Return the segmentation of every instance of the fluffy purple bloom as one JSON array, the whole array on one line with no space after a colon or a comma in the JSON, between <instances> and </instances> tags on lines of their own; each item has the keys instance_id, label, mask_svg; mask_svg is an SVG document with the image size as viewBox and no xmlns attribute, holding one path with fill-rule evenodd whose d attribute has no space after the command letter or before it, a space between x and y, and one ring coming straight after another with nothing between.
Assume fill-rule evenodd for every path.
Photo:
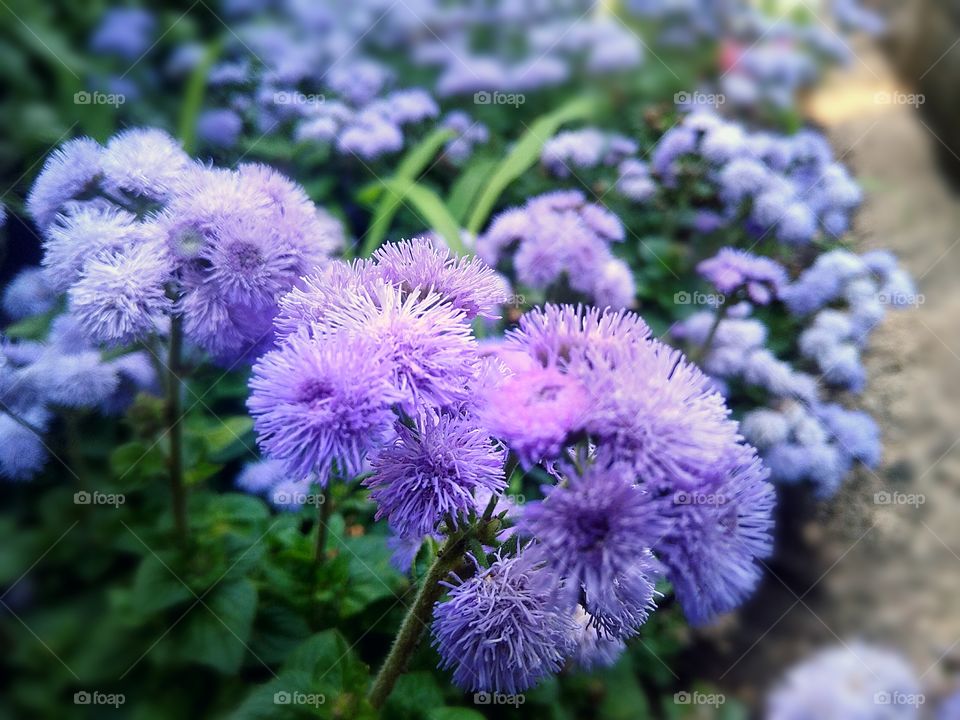
<instances>
[{"instance_id":1,"label":"fluffy purple bloom","mask_svg":"<svg viewBox=\"0 0 960 720\"><path fill-rule=\"evenodd\" d=\"M455 164L461 164L467 161L473 153L475 145L486 143L489 139L489 131L485 124L473 120L465 113L461 111L453 111L444 118L442 126L450 129L458 134L445 145L444 154Z\"/></svg>"},{"instance_id":2,"label":"fluffy purple bloom","mask_svg":"<svg viewBox=\"0 0 960 720\"><path fill-rule=\"evenodd\" d=\"M562 469L563 484L545 489L546 499L526 506L521 519L521 531L536 540L527 551L539 558L561 578L574 601L582 603L603 636L625 638L636 634L653 608L654 588L650 579L654 574L648 543L659 536L657 511L642 488L634 484L631 467L614 465L609 467L592 466L580 474L568 466Z\"/></svg>"},{"instance_id":3,"label":"fluffy purple bloom","mask_svg":"<svg viewBox=\"0 0 960 720\"><path fill-rule=\"evenodd\" d=\"M491 268L475 257L456 258L449 250L438 248L428 240L422 238L409 241L405 240L385 245L378 249L374 255L376 275L408 292L418 290L424 294L431 291L440 295L455 308L463 310L468 320L480 316L490 318L498 318L497 307L507 301L503 283Z\"/></svg>"},{"instance_id":4,"label":"fluffy purple bloom","mask_svg":"<svg viewBox=\"0 0 960 720\"><path fill-rule=\"evenodd\" d=\"M6 413L0 412L0 475L15 481L29 480L42 469L48 458L48 451L42 439L31 430ZM50 414L38 406L24 412L18 416L33 427L42 431L46 430L50 420Z\"/></svg>"},{"instance_id":5,"label":"fluffy purple bloom","mask_svg":"<svg viewBox=\"0 0 960 720\"><path fill-rule=\"evenodd\" d=\"M449 597L435 605L432 633L434 646L440 654L442 669L453 669L453 681L464 690L498 692L512 694L523 692L545 676L557 672L573 649L572 640L575 628L569 611L558 600L558 578L533 562L522 550L518 557L497 559L488 569L477 567L477 574L464 581L455 576L456 584L449 584Z\"/></svg>"},{"instance_id":6,"label":"fluffy purple bloom","mask_svg":"<svg viewBox=\"0 0 960 720\"><path fill-rule=\"evenodd\" d=\"M741 289L745 290L752 301L760 305L768 304L786 282L787 278L785 269L776 261L733 248L724 248L715 256L698 264L697 271L710 282L721 293L732 294Z\"/></svg>"},{"instance_id":7,"label":"fluffy purple bloom","mask_svg":"<svg viewBox=\"0 0 960 720\"><path fill-rule=\"evenodd\" d=\"M158 241L129 247L121 251L107 251L85 263L79 280L69 289L70 310L87 336L97 342L109 345L124 345L152 334L173 306L166 294L166 284L171 278L171 262L164 244Z\"/></svg>"},{"instance_id":8,"label":"fluffy purple bloom","mask_svg":"<svg viewBox=\"0 0 960 720\"><path fill-rule=\"evenodd\" d=\"M582 418L590 404L590 395L586 387L577 379L561 372L554 367L536 366L519 370L488 391L478 412L485 427L492 435L504 441L517 455L525 467L530 467L539 462L556 460L564 448L582 427Z\"/></svg>"},{"instance_id":9,"label":"fluffy purple bloom","mask_svg":"<svg viewBox=\"0 0 960 720\"><path fill-rule=\"evenodd\" d=\"M403 147L404 140L402 131L399 127L376 112L366 112L361 114L341 132L337 142L337 149L344 154L353 154L366 161L372 161L383 155L396 152Z\"/></svg>"},{"instance_id":10,"label":"fluffy purple bloom","mask_svg":"<svg viewBox=\"0 0 960 720\"><path fill-rule=\"evenodd\" d=\"M579 604L574 613L574 621L576 628L574 632L574 649L570 659L579 669L588 670L609 667L615 664L626 648L625 644L622 639L604 636L599 633L596 622Z\"/></svg>"},{"instance_id":11,"label":"fluffy purple bloom","mask_svg":"<svg viewBox=\"0 0 960 720\"><path fill-rule=\"evenodd\" d=\"M593 353L609 358L620 348L642 342L649 338L650 330L644 321L634 313L626 311L602 310L580 306L547 304L533 309L521 317L518 328L508 331L506 338L506 348L521 351L543 366L565 364L588 349Z\"/></svg>"},{"instance_id":12,"label":"fluffy purple bloom","mask_svg":"<svg viewBox=\"0 0 960 720\"><path fill-rule=\"evenodd\" d=\"M441 295L416 291L408 294L381 281L373 284L369 289L362 289L331 306L317 329L321 332L344 330L370 340L385 352L385 363L395 388L402 395L404 408L410 415L418 415L427 409L449 407L465 400L469 394L469 384L476 374L478 358L477 347L464 313L448 304Z\"/></svg>"},{"instance_id":13,"label":"fluffy purple bloom","mask_svg":"<svg viewBox=\"0 0 960 720\"><path fill-rule=\"evenodd\" d=\"M134 61L149 48L156 29L156 21L152 13L140 8L111 8L103 16L91 39L90 45L92 50L97 53L114 55L129 61Z\"/></svg>"},{"instance_id":14,"label":"fluffy purple bloom","mask_svg":"<svg viewBox=\"0 0 960 720\"><path fill-rule=\"evenodd\" d=\"M444 414L436 418L428 416L417 421L414 429L398 423L396 439L376 452L371 459L373 475L363 483L371 489L371 499L378 504L377 519L386 517L394 530L402 537L421 537L435 531L444 519L451 518L454 523L475 508L474 493L478 488L492 493L502 490L506 484L503 473L504 451L492 442L488 434L466 418Z\"/></svg>"},{"instance_id":15,"label":"fluffy purple bloom","mask_svg":"<svg viewBox=\"0 0 960 720\"><path fill-rule=\"evenodd\" d=\"M65 203L84 194L93 188L101 173L102 147L90 138L77 138L62 145L47 158L41 171L33 185L27 198L27 209L41 230L49 226Z\"/></svg>"},{"instance_id":16,"label":"fluffy purple bloom","mask_svg":"<svg viewBox=\"0 0 960 720\"><path fill-rule=\"evenodd\" d=\"M246 464L238 475L235 482L236 486L246 492L257 495L267 495L277 486L289 477L286 466L281 460L266 459Z\"/></svg>"},{"instance_id":17,"label":"fluffy purple bloom","mask_svg":"<svg viewBox=\"0 0 960 720\"><path fill-rule=\"evenodd\" d=\"M46 402L58 406L69 408L96 408L109 399L118 388L120 379L112 367L103 362L99 352L88 350L66 354L51 349L27 369L29 379L41 392Z\"/></svg>"},{"instance_id":18,"label":"fluffy purple bloom","mask_svg":"<svg viewBox=\"0 0 960 720\"><path fill-rule=\"evenodd\" d=\"M623 161L618 168L619 175L616 186L618 192L625 197L635 202L645 202L655 195L657 188L655 180L651 177L649 167L646 163L631 157Z\"/></svg>"},{"instance_id":19,"label":"fluffy purple bloom","mask_svg":"<svg viewBox=\"0 0 960 720\"><path fill-rule=\"evenodd\" d=\"M88 258L98 256L103 252L118 251L141 242L144 236L143 227L130 212L113 207L107 208L92 206L81 208L71 214L59 216L57 221L48 229L44 243L44 255L42 259L47 282L57 291L64 291L78 280L84 263Z\"/></svg>"},{"instance_id":20,"label":"fluffy purple bloom","mask_svg":"<svg viewBox=\"0 0 960 720\"><path fill-rule=\"evenodd\" d=\"M345 298L363 289L369 289L376 278L371 262L364 260L357 260L350 263L334 261L320 268L315 272L302 278L297 286L279 300L279 312L274 322L279 337L283 337L303 329L308 331L315 326L322 326L327 312L333 307L342 303Z\"/></svg>"},{"instance_id":21,"label":"fluffy purple bloom","mask_svg":"<svg viewBox=\"0 0 960 720\"><path fill-rule=\"evenodd\" d=\"M191 161L177 141L164 131L154 128L136 128L122 131L111 138L102 155L101 163L106 187L110 190L122 192L156 201L163 201L169 198L176 188L178 182Z\"/></svg>"},{"instance_id":22,"label":"fluffy purple bloom","mask_svg":"<svg viewBox=\"0 0 960 720\"><path fill-rule=\"evenodd\" d=\"M718 484L702 486L697 490L668 493L662 500L663 517L667 520L667 531L654 545L654 553L667 567L667 573L686 616L695 625L707 624L717 615L737 607L752 591L760 579L761 571L756 561L768 557L772 551L773 543L771 534L775 496L773 488L766 480L768 473L750 447L738 446L728 458L718 463L712 470L727 468Z\"/></svg>"},{"instance_id":23,"label":"fluffy purple bloom","mask_svg":"<svg viewBox=\"0 0 960 720\"><path fill-rule=\"evenodd\" d=\"M46 280L46 276L42 268L32 267L25 269L18 273L5 289L3 293L3 309L9 318L16 321L35 315L43 314L51 310L56 304L57 296Z\"/></svg>"},{"instance_id":24,"label":"fluffy purple bloom","mask_svg":"<svg viewBox=\"0 0 960 720\"><path fill-rule=\"evenodd\" d=\"M880 429L871 416L864 412L848 410L837 404L826 404L816 408L816 416L823 422L830 434L842 451L857 461L874 468L879 462L882 450Z\"/></svg>"},{"instance_id":25,"label":"fluffy purple bloom","mask_svg":"<svg viewBox=\"0 0 960 720\"><path fill-rule=\"evenodd\" d=\"M348 478L360 472L367 452L385 440L390 433L394 418L391 407L400 397L389 381L391 369L383 348L365 338L335 335L320 341L297 335L288 338L281 347L266 354L254 365L247 405L252 415L260 446L272 458L282 461L292 477L301 478L316 472L321 485L325 486L333 467L340 477Z\"/></svg>"},{"instance_id":26,"label":"fluffy purple bloom","mask_svg":"<svg viewBox=\"0 0 960 720\"><path fill-rule=\"evenodd\" d=\"M919 716L918 706L923 700L920 684L913 671L901 657L890 651L856 641L823 650L791 668L767 698L765 717L769 720L878 720L916 720Z\"/></svg>"},{"instance_id":27,"label":"fluffy purple bloom","mask_svg":"<svg viewBox=\"0 0 960 720\"><path fill-rule=\"evenodd\" d=\"M400 125L411 123L417 123L430 118L434 118L440 113L436 102L425 89L418 88L393 91L384 100L384 112L391 121Z\"/></svg>"},{"instance_id":28,"label":"fluffy purple bloom","mask_svg":"<svg viewBox=\"0 0 960 720\"><path fill-rule=\"evenodd\" d=\"M545 143L541 152L541 162L554 176L565 177L571 175L571 168L582 170L603 166L615 165L627 157L636 153L637 147L634 142L623 136L604 132L596 128L584 128L574 131L566 131L559 133Z\"/></svg>"},{"instance_id":29,"label":"fluffy purple bloom","mask_svg":"<svg viewBox=\"0 0 960 720\"><path fill-rule=\"evenodd\" d=\"M708 378L694 365L686 361L680 353L657 341L648 341L616 351L610 359L591 351L573 363L571 371L589 387L594 398L593 406L585 417L585 430L598 446L598 457L606 461L620 461L630 465L640 481L678 489L697 489L725 462L738 440L736 423L730 420L723 398L715 392Z\"/></svg>"},{"instance_id":30,"label":"fluffy purple bloom","mask_svg":"<svg viewBox=\"0 0 960 720\"><path fill-rule=\"evenodd\" d=\"M235 111L227 108L205 110L197 119L197 135L200 140L207 145L218 148L231 148L236 145L243 130L243 120Z\"/></svg>"}]
</instances>

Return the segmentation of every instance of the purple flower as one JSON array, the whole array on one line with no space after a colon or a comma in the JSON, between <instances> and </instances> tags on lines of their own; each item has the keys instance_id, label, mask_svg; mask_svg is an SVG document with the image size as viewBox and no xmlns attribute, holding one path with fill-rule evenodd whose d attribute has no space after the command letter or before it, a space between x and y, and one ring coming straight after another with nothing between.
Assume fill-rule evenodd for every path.
<instances>
[{"instance_id":1,"label":"purple flower","mask_svg":"<svg viewBox=\"0 0 960 720\"><path fill-rule=\"evenodd\" d=\"M408 292L420 290L422 295L432 291L440 295L455 308L463 310L468 320L480 316L490 318L498 318L497 307L506 301L503 283L493 270L478 258L457 258L449 250L438 248L429 241L423 238L387 244L378 249L374 255L376 265L375 272L378 276Z\"/></svg>"},{"instance_id":2,"label":"purple flower","mask_svg":"<svg viewBox=\"0 0 960 720\"><path fill-rule=\"evenodd\" d=\"M40 267L30 267L19 272L3 291L3 310L12 320L17 321L35 315L45 314L55 306L57 298L56 294L48 284L45 273Z\"/></svg>"},{"instance_id":3,"label":"purple flower","mask_svg":"<svg viewBox=\"0 0 960 720\"><path fill-rule=\"evenodd\" d=\"M96 408L109 399L119 387L119 377L113 368L103 362L99 352L87 350L65 354L52 347L38 360L26 370L30 381L38 388L46 402L58 406L69 408Z\"/></svg>"},{"instance_id":4,"label":"purple flower","mask_svg":"<svg viewBox=\"0 0 960 720\"><path fill-rule=\"evenodd\" d=\"M721 477L719 484L702 486L698 490L669 493L662 500L661 508L669 526L665 533L654 545L654 553L666 566L678 599L689 621L696 625L706 624L719 614L735 608L752 592L762 574L756 560L768 557L772 551L771 533L775 495L773 488L766 480L768 473L750 447L740 446L733 450L730 457L717 463L712 470Z\"/></svg>"},{"instance_id":5,"label":"purple flower","mask_svg":"<svg viewBox=\"0 0 960 720\"><path fill-rule=\"evenodd\" d=\"M585 430L598 446L598 456L604 460L621 461L630 465L640 481L677 489L698 489L728 456L738 440L736 423L730 420L723 398L715 392L708 378L694 365L686 361L680 353L657 341L647 341L624 348L605 359L600 352L590 352L572 364L571 373L579 377L590 389L595 401L585 418Z\"/></svg>"},{"instance_id":6,"label":"purple flower","mask_svg":"<svg viewBox=\"0 0 960 720\"><path fill-rule=\"evenodd\" d=\"M568 466L561 470L561 485L544 489L547 499L526 505L521 520L521 530L536 541L527 549L561 578L575 601L582 602L601 634L606 637L626 638L636 634L653 608L654 589L651 582L653 562L648 543L659 535L657 512L643 489L633 483L631 467L614 465L609 467L592 466L580 473Z\"/></svg>"},{"instance_id":7,"label":"purple flower","mask_svg":"<svg viewBox=\"0 0 960 720\"><path fill-rule=\"evenodd\" d=\"M257 495L266 495L289 477L285 463L278 460L267 459L246 464L238 475L235 482L236 486L246 492Z\"/></svg>"},{"instance_id":8,"label":"purple flower","mask_svg":"<svg viewBox=\"0 0 960 720\"><path fill-rule=\"evenodd\" d=\"M768 304L778 293L787 280L786 272L780 264L768 258L757 256L741 250L730 248L724 248L715 256L698 264L697 271L710 282L721 293L732 294L741 289L745 290L752 301L759 305Z\"/></svg>"},{"instance_id":9,"label":"purple flower","mask_svg":"<svg viewBox=\"0 0 960 720\"><path fill-rule=\"evenodd\" d=\"M368 339L383 350L393 385L403 398L402 405L409 414L417 415L428 409L449 407L467 399L471 381L476 375L478 359L476 344L463 311L453 307L438 294L404 293L398 288L378 282L368 289L362 289L331 306L317 329L322 332L342 330Z\"/></svg>"},{"instance_id":10,"label":"purple flower","mask_svg":"<svg viewBox=\"0 0 960 720\"><path fill-rule=\"evenodd\" d=\"M332 470L347 479L361 471L364 457L369 450L383 442L390 433L394 418L391 407L400 397L390 383L391 366L382 347L367 339L343 334L326 337L321 342L298 335L290 336L281 347L266 354L254 365L247 405L253 417L259 444L270 457L284 462L291 476L299 479L316 472L321 485L325 485Z\"/></svg>"},{"instance_id":11,"label":"purple flower","mask_svg":"<svg viewBox=\"0 0 960 720\"><path fill-rule=\"evenodd\" d=\"M557 368L536 366L515 372L487 392L478 411L480 419L490 434L504 441L517 455L525 467L530 467L539 462L557 460L563 449L581 428L583 416L590 404L590 396L586 387L577 379L561 372Z\"/></svg>"},{"instance_id":12,"label":"purple flower","mask_svg":"<svg viewBox=\"0 0 960 720\"><path fill-rule=\"evenodd\" d=\"M177 142L166 132L153 128L136 128L123 131L112 137L103 153L101 161L106 187L113 191L119 191L157 201L164 201L170 197L182 175L190 163L190 159Z\"/></svg>"},{"instance_id":13,"label":"purple flower","mask_svg":"<svg viewBox=\"0 0 960 720\"><path fill-rule=\"evenodd\" d=\"M905 660L891 651L854 641L822 650L791 668L767 698L765 717L769 720L805 720L809 718L824 720L914 720L920 716L917 706L923 697L918 679Z\"/></svg>"},{"instance_id":14,"label":"purple flower","mask_svg":"<svg viewBox=\"0 0 960 720\"><path fill-rule=\"evenodd\" d=\"M337 142L337 149L344 154L353 154L366 161L372 161L385 154L396 152L403 147L404 140L402 131L397 125L375 112L363 112L341 132Z\"/></svg>"},{"instance_id":15,"label":"purple flower","mask_svg":"<svg viewBox=\"0 0 960 720\"><path fill-rule=\"evenodd\" d=\"M447 584L450 589L449 598L434 605L433 643L441 657L441 668L454 670L453 679L458 686L469 691L487 691L514 694L526 690L546 675L557 672L573 649L572 639L575 628L570 613L558 601L558 582L555 576L535 564L522 551L518 557L498 558L487 570L477 566L476 575L464 581L455 575L456 584Z\"/></svg>"},{"instance_id":16,"label":"purple flower","mask_svg":"<svg viewBox=\"0 0 960 720\"><path fill-rule=\"evenodd\" d=\"M173 307L166 294L166 284L171 278L171 262L163 243L156 241L130 247L121 251L106 251L86 262L79 279L69 290L70 310L87 336L96 342L112 345L125 345L156 331L160 322Z\"/></svg>"},{"instance_id":17,"label":"purple flower","mask_svg":"<svg viewBox=\"0 0 960 720\"><path fill-rule=\"evenodd\" d=\"M378 504L377 519L386 517L394 530L402 537L421 537L435 531L443 520L449 518L454 523L475 508L474 491L481 489L491 492L501 491L506 485L503 473L504 451L492 442L488 434L467 419L444 414L436 418L428 416L417 421L414 429L398 422L396 440L378 450L371 460L373 475L363 483L371 489L371 499Z\"/></svg>"},{"instance_id":18,"label":"purple flower","mask_svg":"<svg viewBox=\"0 0 960 720\"><path fill-rule=\"evenodd\" d=\"M574 615L575 630L574 635L574 649L570 659L578 667L587 671L599 668L609 667L615 664L626 648L622 639L603 636L598 632L597 624L581 605L577 605Z\"/></svg>"},{"instance_id":19,"label":"purple flower","mask_svg":"<svg viewBox=\"0 0 960 720\"><path fill-rule=\"evenodd\" d=\"M134 61L148 50L155 33L156 21L153 15L146 10L138 8L111 8L103 16L90 41L91 49L97 53L115 55L129 61Z\"/></svg>"},{"instance_id":20,"label":"purple flower","mask_svg":"<svg viewBox=\"0 0 960 720\"><path fill-rule=\"evenodd\" d=\"M342 303L345 298L365 288L369 288L375 277L372 263L366 260L357 260L350 263L334 261L307 276L301 278L297 286L279 300L279 312L274 322L280 338L303 329L308 331L315 326L321 326L328 311L333 307Z\"/></svg>"},{"instance_id":21,"label":"purple flower","mask_svg":"<svg viewBox=\"0 0 960 720\"><path fill-rule=\"evenodd\" d=\"M90 138L77 138L64 144L48 157L27 198L27 209L42 231L47 228L67 201L80 197L93 188L102 171L101 164L103 148Z\"/></svg>"},{"instance_id":22,"label":"purple flower","mask_svg":"<svg viewBox=\"0 0 960 720\"><path fill-rule=\"evenodd\" d=\"M837 404L826 404L815 408L815 414L824 424L837 444L844 453L869 467L874 467L879 463L882 451L880 430L873 418L865 412L848 410Z\"/></svg>"},{"instance_id":23,"label":"purple flower","mask_svg":"<svg viewBox=\"0 0 960 720\"><path fill-rule=\"evenodd\" d=\"M59 216L57 221L48 229L44 243L44 255L42 259L47 282L57 291L67 290L79 277L85 261L104 252L119 251L141 242L144 234L143 227L130 212L113 207L107 208L92 206L81 208L71 214Z\"/></svg>"},{"instance_id":24,"label":"purple flower","mask_svg":"<svg viewBox=\"0 0 960 720\"><path fill-rule=\"evenodd\" d=\"M29 480L42 469L48 458L48 452L43 440L32 431L5 413L0 412L0 474L11 480L18 481ZM50 414L38 406L20 414L21 418L37 429L46 430L50 420Z\"/></svg>"},{"instance_id":25,"label":"purple flower","mask_svg":"<svg viewBox=\"0 0 960 720\"><path fill-rule=\"evenodd\" d=\"M227 108L219 108L203 111L197 121L197 135L200 140L207 145L218 148L231 148L236 145L243 130L243 120L235 111Z\"/></svg>"}]
</instances>

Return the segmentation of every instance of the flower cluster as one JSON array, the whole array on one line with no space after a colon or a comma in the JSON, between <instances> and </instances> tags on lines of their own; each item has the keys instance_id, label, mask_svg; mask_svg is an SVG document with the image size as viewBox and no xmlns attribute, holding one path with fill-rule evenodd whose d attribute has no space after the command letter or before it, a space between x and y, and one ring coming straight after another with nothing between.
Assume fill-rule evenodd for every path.
<instances>
[{"instance_id":1,"label":"flower cluster","mask_svg":"<svg viewBox=\"0 0 960 720\"><path fill-rule=\"evenodd\" d=\"M826 649L793 667L768 696L766 716L769 720L793 720L799 718L814 718L829 720L888 718L892 720L915 720L920 717L918 706L924 701L919 682L910 666L898 655L890 651L857 641Z\"/></svg>"},{"instance_id":2,"label":"flower cluster","mask_svg":"<svg viewBox=\"0 0 960 720\"><path fill-rule=\"evenodd\" d=\"M489 227L476 241L476 249L479 256L492 266L506 265L509 257L518 284L525 288L574 292L598 306L620 308L633 306L636 290L632 272L626 263L614 255L610 246L625 239L625 229L619 218L601 205L588 202L582 192L571 190L554 192L532 198L524 206L506 210L493 219Z\"/></svg>"},{"instance_id":3,"label":"flower cluster","mask_svg":"<svg viewBox=\"0 0 960 720\"><path fill-rule=\"evenodd\" d=\"M241 165L235 172L194 164L172 138L158 129L133 129L114 136L104 147L86 138L71 141L49 157L28 198L28 207L43 235L43 280L55 293L67 292L70 312L89 339L99 344L121 346L168 332L171 317L181 319L188 339L220 360L231 361L270 343L277 298L292 287L302 275L321 264L344 242L338 222L314 206L302 189L272 169L259 165ZM25 279L20 286L8 290L7 303L15 314L21 293L37 292Z\"/></svg>"},{"instance_id":4,"label":"flower cluster","mask_svg":"<svg viewBox=\"0 0 960 720\"><path fill-rule=\"evenodd\" d=\"M132 352L107 360L85 338L75 320L62 314L53 323L46 342L1 340L0 350L0 474L12 480L28 480L41 470L49 459L49 447L44 438L54 425L55 412L67 410L96 411L107 414L115 414L125 409L139 391L156 391L156 373L147 352Z\"/></svg>"},{"instance_id":5,"label":"flower cluster","mask_svg":"<svg viewBox=\"0 0 960 720\"><path fill-rule=\"evenodd\" d=\"M808 245L820 236L839 237L848 230L851 213L860 205L862 192L843 165L835 161L830 146L822 135L808 129L787 137L765 132L748 132L738 123L724 120L708 111L696 111L664 134L652 152L651 169L666 193L690 194L696 185L696 231L703 232L723 227L741 228L754 241L772 237L788 245ZM703 226L706 218L712 219L711 225ZM701 187L704 183L712 191L708 193Z\"/></svg>"},{"instance_id":6,"label":"flower cluster","mask_svg":"<svg viewBox=\"0 0 960 720\"><path fill-rule=\"evenodd\" d=\"M578 130L561 132L546 142L541 152L541 163L554 176L564 178L580 170L587 170L602 166L614 166L637 152L638 146L633 140L615 133L608 133L596 128L588 127Z\"/></svg>"},{"instance_id":7,"label":"flower cluster","mask_svg":"<svg viewBox=\"0 0 960 720\"><path fill-rule=\"evenodd\" d=\"M519 326L490 351L504 363L508 374L487 388L477 413L483 425L528 467L539 463L557 482L544 488L544 499L525 505L518 519L518 555L508 558L498 555L488 568L477 568L474 577L450 583L450 598L436 604L433 641L458 685L475 690L519 692L569 659L589 666L610 664L654 609L654 582L665 573L690 621L701 624L741 603L761 576L757 560L770 554L773 492L754 450L743 443L720 397L711 389L707 378L676 351L651 338L644 322L631 313L548 305L522 316Z\"/></svg>"}]
</instances>

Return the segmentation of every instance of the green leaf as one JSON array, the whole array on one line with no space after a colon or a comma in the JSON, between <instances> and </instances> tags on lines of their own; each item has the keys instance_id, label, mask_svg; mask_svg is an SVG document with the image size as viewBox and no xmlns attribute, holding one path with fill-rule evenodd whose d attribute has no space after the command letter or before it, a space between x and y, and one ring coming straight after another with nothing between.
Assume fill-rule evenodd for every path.
<instances>
[{"instance_id":1,"label":"green leaf","mask_svg":"<svg viewBox=\"0 0 960 720\"><path fill-rule=\"evenodd\" d=\"M153 614L160 612L195 599L190 589L154 555L148 554L144 558L137 570L132 591L130 607L140 618L146 618Z\"/></svg>"},{"instance_id":2,"label":"green leaf","mask_svg":"<svg viewBox=\"0 0 960 720\"><path fill-rule=\"evenodd\" d=\"M123 486L130 486L166 476L167 472L166 460L159 444L150 445L136 440L119 446L113 450L110 456L110 466L113 473L117 478L122 478Z\"/></svg>"},{"instance_id":3,"label":"green leaf","mask_svg":"<svg viewBox=\"0 0 960 720\"><path fill-rule=\"evenodd\" d=\"M387 191L381 198L368 229L361 252L361 257L368 257L383 243L395 215L407 195L407 189L425 170L430 162L445 143L455 135L451 129L440 128L431 133L407 153L399 164L393 177L383 183Z\"/></svg>"},{"instance_id":4,"label":"green leaf","mask_svg":"<svg viewBox=\"0 0 960 720\"><path fill-rule=\"evenodd\" d=\"M253 421L249 415L237 415L213 421L210 429L204 432L204 443L208 452L219 459L226 459L221 457L226 452L237 447L245 451L248 444L245 437L252 431Z\"/></svg>"},{"instance_id":5,"label":"green leaf","mask_svg":"<svg viewBox=\"0 0 960 720\"><path fill-rule=\"evenodd\" d=\"M516 143L507 157L503 160L486 185L475 206L467 224L467 230L475 235L482 228L504 190L538 161L544 144L551 138L563 124L588 117L593 111L597 101L591 97L576 98L560 108L536 120Z\"/></svg>"},{"instance_id":6,"label":"green leaf","mask_svg":"<svg viewBox=\"0 0 960 720\"><path fill-rule=\"evenodd\" d=\"M389 717L399 720L414 720L422 718L425 710L434 709L443 705L443 694L435 676L428 672L409 672L398 678L394 688L390 695L386 705L385 712Z\"/></svg>"},{"instance_id":7,"label":"green leaf","mask_svg":"<svg viewBox=\"0 0 960 720\"><path fill-rule=\"evenodd\" d=\"M155 650L155 662L172 661L187 664L202 664L227 675L237 674L243 662L251 634L257 601L257 591L250 579L239 579L219 585L192 608L185 617Z\"/></svg>"},{"instance_id":8,"label":"green leaf","mask_svg":"<svg viewBox=\"0 0 960 720\"><path fill-rule=\"evenodd\" d=\"M452 216L461 224L466 220L467 215L477 196L483 188L485 180L490 176L497 164L497 160L492 157L483 157L475 160L470 165L457 179L451 188L446 204Z\"/></svg>"},{"instance_id":9,"label":"green leaf","mask_svg":"<svg viewBox=\"0 0 960 720\"><path fill-rule=\"evenodd\" d=\"M197 120L201 111L209 72L221 52L221 42L216 42L209 45L202 59L192 71L188 80L185 95L183 99L178 127L180 139L184 149L189 155L195 151Z\"/></svg>"},{"instance_id":10,"label":"green leaf","mask_svg":"<svg viewBox=\"0 0 960 720\"><path fill-rule=\"evenodd\" d=\"M399 185L393 180L383 183L391 192L402 193L403 197L407 200L420 215L424 223L441 235L452 252L460 256L465 253L460 234L460 225L452 216L440 197L433 191L419 184L414 184Z\"/></svg>"},{"instance_id":11,"label":"green leaf","mask_svg":"<svg viewBox=\"0 0 960 720\"><path fill-rule=\"evenodd\" d=\"M427 715L428 720L484 720L484 716L479 712L472 709L457 707L448 707L444 708L435 708L429 711Z\"/></svg>"}]
</instances>

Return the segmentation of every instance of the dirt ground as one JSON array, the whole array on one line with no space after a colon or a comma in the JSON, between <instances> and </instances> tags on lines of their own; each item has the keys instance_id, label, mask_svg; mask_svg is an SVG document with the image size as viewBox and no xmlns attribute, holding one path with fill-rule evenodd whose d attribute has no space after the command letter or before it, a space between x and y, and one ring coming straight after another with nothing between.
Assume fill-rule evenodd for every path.
<instances>
[{"instance_id":1,"label":"dirt ground","mask_svg":"<svg viewBox=\"0 0 960 720\"><path fill-rule=\"evenodd\" d=\"M857 249L888 248L896 252L917 280L924 301L916 308L892 312L873 336L866 360L871 381L865 395L856 401L877 419L884 431L884 459L878 471L861 471L833 502L817 507L799 493L785 497L781 536L787 538L758 597L726 625L705 632L693 651L711 667L713 679L741 696L757 701L788 665L817 648L859 638L899 650L911 660L931 699L960 683L960 382L960 199L941 172L939 155L949 152L916 108L908 104L911 88L898 83L880 51L867 42L853 46L857 57L851 66L835 73L809 105L813 116L827 131L839 156L856 172L868 194L854 231Z\"/></svg>"}]
</instances>

